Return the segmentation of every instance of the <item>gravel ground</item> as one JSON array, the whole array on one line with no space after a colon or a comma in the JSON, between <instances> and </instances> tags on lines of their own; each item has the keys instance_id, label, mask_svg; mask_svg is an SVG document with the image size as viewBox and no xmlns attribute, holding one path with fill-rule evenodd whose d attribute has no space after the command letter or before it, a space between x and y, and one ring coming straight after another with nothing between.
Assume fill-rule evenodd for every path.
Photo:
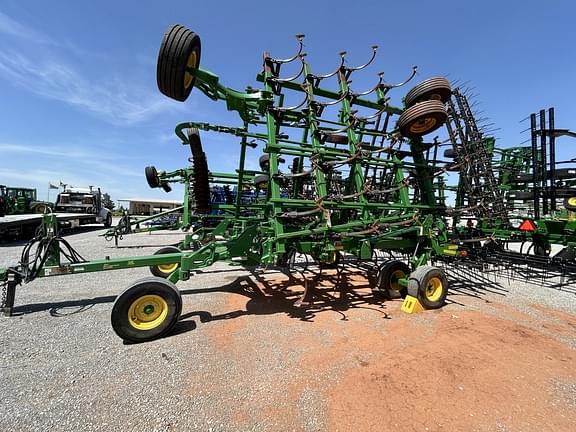
<instances>
[{"instance_id":1,"label":"gravel ground","mask_svg":"<svg viewBox=\"0 0 576 432\"><path fill-rule=\"evenodd\" d=\"M420 338L433 338L438 319L462 316L469 311L531 329L570 352L576 348L576 331L557 331L556 326L574 325L576 306L575 286L561 288L539 280L521 281L466 273L465 268L451 271L455 280L448 304L443 310L411 316L399 314L399 301L382 304L363 294L352 298L344 309L324 305L305 315L274 295L261 300L252 291L280 277L272 271L263 277L241 268L219 263L178 284L183 294L183 316L172 336L144 344L125 345L111 330L109 315L116 295L137 279L150 276L147 268L39 279L16 290L17 316L0 319L0 431L118 431L149 430L153 431L294 430L312 431L361 429L334 424L334 410L338 403L329 398L331 386L341 384L342 377L382 361L382 352L355 345L356 328L384 339L397 340L397 349L413 345L405 327L391 327L388 321L417 330ZM117 249L97 235L103 231L96 229L67 236L67 240L87 259L150 254L162 246L178 243L181 233L161 232L128 236ZM560 374L548 379L551 401L576 418L576 378ZM0 244L0 267L17 262L23 244ZM546 430L545 423L533 429L515 428L513 421L491 420L487 426L468 430ZM361 428L384 430L382 424L364 423ZM429 430L413 425L400 430ZM368 410L373 400L365 401Z\"/></svg>"}]
</instances>

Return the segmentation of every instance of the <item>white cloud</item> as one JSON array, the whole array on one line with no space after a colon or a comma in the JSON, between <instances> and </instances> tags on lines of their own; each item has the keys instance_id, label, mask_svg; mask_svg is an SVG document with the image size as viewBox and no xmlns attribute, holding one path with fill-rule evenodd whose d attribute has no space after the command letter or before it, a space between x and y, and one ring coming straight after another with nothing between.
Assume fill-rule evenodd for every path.
<instances>
[{"instance_id":1,"label":"white cloud","mask_svg":"<svg viewBox=\"0 0 576 432\"><path fill-rule=\"evenodd\" d=\"M8 16L0 11L0 32L13 36L37 43L56 45L55 41L33 29L18 22Z\"/></svg>"},{"instance_id":2,"label":"white cloud","mask_svg":"<svg viewBox=\"0 0 576 432\"><path fill-rule=\"evenodd\" d=\"M84 77L81 73L62 61L57 59L41 61L37 59L33 62L22 55L14 52L0 51L0 73L17 85L38 95L57 100L79 107L99 116L114 124L123 125L130 125L141 122L154 116L165 110L176 108L173 103L156 92L148 91L128 83L116 81L105 83L94 82Z\"/></svg>"}]
</instances>

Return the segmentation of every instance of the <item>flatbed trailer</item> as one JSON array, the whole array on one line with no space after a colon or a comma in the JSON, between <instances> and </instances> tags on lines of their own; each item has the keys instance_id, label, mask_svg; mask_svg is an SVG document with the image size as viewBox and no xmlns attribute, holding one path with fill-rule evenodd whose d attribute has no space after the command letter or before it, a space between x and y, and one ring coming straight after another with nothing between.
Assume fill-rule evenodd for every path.
<instances>
[{"instance_id":1,"label":"flatbed trailer","mask_svg":"<svg viewBox=\"0 0 576 432\"><path fill-rule=\"evenodd\" d=\"M0 240L12 237L17 237L33 235L38 227L42 225L42 214L25 214L21 215L8 215L0 218ZM58 221L60 227L64 229L73 228L89 224L98 223L96 214L80 213L54 213Z\"/></svg>"}]
</instances>

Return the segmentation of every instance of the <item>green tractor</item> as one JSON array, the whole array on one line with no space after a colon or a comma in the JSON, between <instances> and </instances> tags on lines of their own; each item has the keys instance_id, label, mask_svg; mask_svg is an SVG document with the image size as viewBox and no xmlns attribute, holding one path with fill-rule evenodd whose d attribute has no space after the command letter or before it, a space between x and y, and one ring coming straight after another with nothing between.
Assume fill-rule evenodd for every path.
<instances>
[{"instance_id":1,"label":"green tractor","mask_svg":"<svg viewBox=\"0 0 576 432\"><path fill-rule=\"evenodd\" d=\"M40 201L37 200L37 193L36 189L28 188L11 187L3 185L0 185L0 218L8 215L27 214L32 213L43 214L47 208L51 208L51 203Z\"/></svg>"}]
</instances>

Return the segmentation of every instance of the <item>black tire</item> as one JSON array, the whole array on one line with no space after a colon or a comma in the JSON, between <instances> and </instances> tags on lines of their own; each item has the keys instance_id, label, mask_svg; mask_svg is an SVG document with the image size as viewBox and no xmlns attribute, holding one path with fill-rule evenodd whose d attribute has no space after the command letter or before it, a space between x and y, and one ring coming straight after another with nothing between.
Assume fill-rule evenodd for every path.
<instances>
[{"instance_id":1,"label":"black tire","mask_svg":"<svg viewBox=\"0 0 576 432\"><path fill-rule=\"evenodd\" d=\"M173 283L159 278L150 277L138 281L133 284L117 297L112 309L111 321L114 332L125 341L134 342L144 342L161 337L169 333L178 321L182 308L182 301L180 293Z\"/></svg>"},{"instance_id":2,"label":"black tire","mask_svg":"<svg viewBox=\"0 0 576 432\"><path fill-rule=\"evenodd\" d=\"M563 204L566 209L570 211L576 211L576 196L571 196L573 197L566 197L564 200Z\"/></svg>"},{"instance_id":3,"label":"black tire","mask_svg":"<svg viewBox=\"0 0 576 432\"><path fill-rule=\"evenodd\" d=\"M161 186L162 189L167 193L171 192L172 190L172 189L169 183L162 183Z\"/></svg>"},{"instance_id":4,"label":"black tire","mask_svg":"<svg viewBox=\"0 0 576 432\"><path fill-rule=\"evenodd\" d=\"M332 133L327 133L325 134L324 135L324 141L329 143L340 144L344 145L349 143L349 140L347 135L338 134Z\"/></svg>"},{"instance_id":5,"label":"black tire","mask_svg":"<svg viewBox=\"0 0 576 432\"><path fill-rule=\"evenodd\" d=\"M268 154L264 154L260 156L259 161L259 165L262 171L267 172L269 171L269 165L270 155ZM279 156L277 159L278 163L284 163L285 161L286 160Z\"/></svg>"},{"instance_id":6,"label":"black tire","mask_svg":"<svg viewBox=\"0 0 576 432\"><path fill-rule=\"evenodd\" d=\"M192 156L193 171L194 171L192 180L194 200L194 209L196 213L203 214L209 214L211 211L211 206L208 163L205 153L203 150L200 135L197 128L190 128L188 131L188 138Z\"/></svg>"},{"instance_id":7,"label":"black tire","mask_svg":"<svg viewBox=\"0 0 576 432\"><path fill-rule=\"evenodd\" d=\"M254 184L257 189L262 190L266 190L268 189L269 181L269 176L264 174L263 175L259 175L254 178Z\"/></svg>"},{"instance_id":8,"label":"black tire","mask_svg":"<svg viewBox=\"0 0 576 432\"><path fill-rule=\"evenodd\" d=\"M160 265L149 266L149 269L152 275L162 278L167 278L175 271L179 269L180 263ZM182 252L176 247L172 246L167 246L156 251L154 254L155 255L178 253Z\"/></svg>"},{"instance_id":9,"label":"black tire","mask_svg":"<svg viewBox=\"0 0 576 432\"><path fill-rule=\"evenodd\" d=\"M112 226L112 217L111 213L108 213L105 221L104 224L105 227L108 228Z\"/></svg>"},{"instance_id":10,"label":"black tire","mask_svg":"<svg viewBox=\"0 0 576 432\"><path fill-rule=\"evenodd\" d=\"M43 204L37 204L31 209L32 213L39 214L44 214L46 211L47 206Z\"/></svg>"},{"instance_id":11,"label":"black tire","mask_svg":"<svg viewBox=\"0 0 576 432\"><path fill-rule=\"evenodd\" d=\"M547 257L550 255L551 251L551 245L548 243L534 243L534 255L543 257Z\"/></svg>"},{"instance_id":12,"label":"black tire","mask_svg":"<svg viewBox=\"0 0 576 432\"><path fill-rule=\"evenodd\" d=\"M417 298L425 309L437 309L444 306L449 286L447 278L443 270L432 266L421 266L411 273L409 278L407 291L410 296Z\"/></svg>"},{"instance_id":13,"label":"black tire","mask_svg":"<svg viewBox=\"0 0 576 432\"><path fill-rule=\"evenodd\" d=\"M445 158L451 158L451 159L455 158L456 154L456 153L454 149L446 149L443 154Z\"/></svg>"},{"instance_id":14,"label":"black tire","mask_svg":"<svg viewBox=\"0 0 576 432\"><path fill-rule=\"evenodd\" d=\"M405 297L407 293L407 289L397 283L398 279L407 277L410 273L410 269L408 265L401 261L397 260L393 260L385 262L379 267L375 283L374 290L381 293L388 298L392 299Z\"/></svg>"},{"instance_id":15,"label":"black tire","mask_svg":"<svg viewBox=\"0 0 576 432\"><path fill-rule=\"evenodd\" d=\"M410 90L405 97L405 103L406 107L410 107L420 102L431 100L439 101L444 104L450 99L452 92L450 84L448 80L442 77L434 77L423 81Z\"/></svg>"},{"instance_id":16,"label":"black tire","mask_svg":"<svg viewBox=\"0 0 576 432\"><path fill-rule=\"evenodd\" d=\"M429 100L417 104L405 110L400 117L398 121L397 126L404 137L411 138L417 138L433 132L442 126L447 121L447 112L442 102L434 100Z\"/></svg>"},{"instance_id":17,"label":"black tire","mask_svg":"<svg viewBox=\"0 0 576 432\"><path fill-rule=\"evenodd\" d=\"M187 99L195 83L195 76L192 74L200 67L201 45L200 37L190 30L180 25L176 24L169 27L164 36L159 51L157 65L157 82L160 92L172 99L183 102Z\"/></svg>"},{"instance_id":18,"label":"black tire","mask_svg":"<svg viewBox=\"0 0 576 432\"><path fill-rule=\"evenodd\" d=\"M510 191L509 193L508 191L507 199L510 200L520 200L518 201L532 200L534 196L532 192L530 191Z\"/></svg>"},{"instance_id":19,"label":"black tire","mask_svg":"<svg viewBox=\"0 0 576 432\"><path fill-rule=\"evenodd\" d=\"M150 188L156 188L160 186L160 181L157 170L154 166L149 166L145 167L145 174L147 182Z\"/></svg>"}]
</instances>

